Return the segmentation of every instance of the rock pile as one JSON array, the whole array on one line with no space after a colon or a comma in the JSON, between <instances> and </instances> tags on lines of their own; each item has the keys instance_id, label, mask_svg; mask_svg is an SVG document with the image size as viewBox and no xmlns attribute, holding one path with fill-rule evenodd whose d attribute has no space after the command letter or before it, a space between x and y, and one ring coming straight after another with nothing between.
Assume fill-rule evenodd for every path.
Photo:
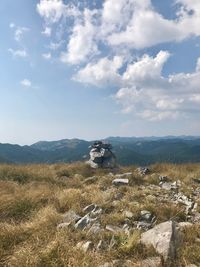
<instances>
[{"instance_id":1,"label":"rock pile","mask_svg":"<svg viewBox=\"0 0 200 267\"><path fill-rule=\"evenodd\" d=\"M192 189L192 194L186 196L182 191L184 190L183 183L178 180L176 181L164 175L157 175L157 185L149 183L142 185L134 185L139 191L143 191L140 200L145 199L145 207L148 202L161 204L166 203L173 208L178 208L180 211L170 218L163 220L159 213L159 208L154 210L140 209L140 205L137 199L132 198L133 200L130 206L126 207L121 205L124 200L126 192L130 193L129 189L133 186L131 182L134 178L136 174L147 175L153 171L145 167L138 169L134 172L129 172L117 174L109 173L107 177L110 183L110 187L102 191L102 198L106 202L100 206L93 203L83 208L80 212L81 216L71 209L63 215L63 220L56 228L61 229L70 228L74 231L85 231L85 240L81 240L76 247L84 252L93 251L91 252L109 251L115 249L119 243L119 236L128 242L134 237L134 234L140 232L140 235L136 241L136 246L153 247L159 256L147 258L139 262L134 265L131 260L115 260L106 263L100 267L128 266L157 267L164 266L171 267L174 260L177 260L178 256L179 250L183 244L184 240L185 229L200 224L200 213L198 208L198 202L200 198L200 187L196 187L196 189ZM94 181L98 181L97 177L89 177L89 184ZM115 216L115 207L118 207L119 218ZM106 216L110 216L107 222ZM109 202L112 201L112 206ZM179 212L181 216L178 217Z\"/></svg>"},{"instance_id":2,"label":"rock pile","mask_svg":"<svg viewBox=\"0 0 200 267\"><path fill-rule=\"evenodd\" d=\"M114 168L116 165L116 158L112 151L112 145L107 143L103 143L102 141L97 141L89 148L91 148L90 153L90 158L88 162L89 165L93 168Z\"/></svg>"}]
</instances>

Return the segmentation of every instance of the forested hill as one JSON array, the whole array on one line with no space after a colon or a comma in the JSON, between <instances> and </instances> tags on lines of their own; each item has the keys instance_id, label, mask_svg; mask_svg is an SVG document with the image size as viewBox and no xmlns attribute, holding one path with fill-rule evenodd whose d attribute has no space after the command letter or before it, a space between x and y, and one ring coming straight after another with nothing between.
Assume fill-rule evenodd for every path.
<instances>
[{"instance_id":1,"label":"forested hill","mask_svg":"<svg viewBox=\"0 0 200 267\"><path fill-rule=\"evenodd\" d=\"M145 137L141 138L131 137L110 137L105 139L106 142L110 142L113 146L113 150L116 155L119 164L126 165L135 164L144 165L159 162L172 162L176 163L195 162L200 162L200 138L188 136L176 137L169 136L164 138L152 137ZM89 147L93 142L77 139L63 139L65 140L53 141L41 141L29 146L23 146L7 144L0 144L0 163L48 163L69 162L85 160L89 153Z\"/></svg>"}]
</instances>

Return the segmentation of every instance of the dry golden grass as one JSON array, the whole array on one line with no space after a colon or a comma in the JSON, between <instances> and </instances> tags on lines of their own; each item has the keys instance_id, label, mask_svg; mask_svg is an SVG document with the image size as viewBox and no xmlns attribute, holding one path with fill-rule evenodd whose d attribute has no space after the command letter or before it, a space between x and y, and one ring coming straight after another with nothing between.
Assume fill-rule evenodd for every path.
<instances>
[{"instance_id":1,"label":"dry golden grass","mask_svg":"<svg viewBox=\"0 0 200 267\"><path fill-rule=\"evenodd\" d=\"M92 251L85 253L76 247L77 243L82 240L88 240L88 238L96 244L103 238L108 245L113 235L108 232L93 236L88 236L86 231L67 229L58 230L56 226L62 221L63 214L71 209L83 216L82 209L87 205L95 203L103 208L101 219L102 226L109 224L120 226L124 223L125 219L123 212L125 210L131 211L134 215L133 220L137 220L142 209L151 210L157 217L158 223L175 217L177 221L185 221L184 207L177 205L170 205L164 201L158 204L156 189L143 188L150 184L159 185L158 175L168 175L172 181L180 180L185 194L189 195L192 189L199 186L192 183L192 178L200 178L200 164L186 164L182 165L164 164L157 164L150 167L153 173L143 177L138 175L134 166L118 169L118 173L133 171L129 186L113 188L112 183L113 178L107 170L93 170L83 163L76 163L72 164L39 165L27 165L23 166L11 165L0 165L0 266L16 267L40 267L69 266L73 267L92 266L99 266L104 263L117 259L130 259L135 267L139 260L156 255L155 250L147 249L139 243L140 232L135 231L129 236L121 234L115 234L115 247L102 251ZM200 226L198 225L184 231L184 241L178 254L178 259L174 266L183 267L191 263L200 264ZM93 183L85 184L85 179L92 176L98 177Z\"/></svg>"}]
</instances>

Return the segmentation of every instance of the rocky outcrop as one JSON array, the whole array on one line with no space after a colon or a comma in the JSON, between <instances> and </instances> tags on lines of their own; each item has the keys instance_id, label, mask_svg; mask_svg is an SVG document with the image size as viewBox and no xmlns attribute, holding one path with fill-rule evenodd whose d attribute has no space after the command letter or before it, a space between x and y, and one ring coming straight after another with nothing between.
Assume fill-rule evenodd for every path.
<instances>
[{"instance_id":1,"label":"rocky outcrop","mask_svg":"<svg viewBox=\"0 0 200 267\"><path fill-rule=\"evenodd\" d=\"M112 145L110 144L104 143L101 141L97 141L89 148L91 148L90 153L90 158L88 162L87 163L93 168L114 168L116 165L116 158L112 151Z\"/></svg>"},{"instance_id":2,"label":"rocky outcrop","mask_svg":"<svg viewBox=\"0 0 200 267\"><path fill-rule=\"evenodd\" d=\"M167 265L169 265L172 260L175 259L176 255L177 245L178 247L178 241L180 240L178 231L174 222L172 221L168 221L163 223L162 223L155 226L154 228L143 233L141 237L141 242L146 245L152 245L155 249L163 258Z\"/></svg>"}]
</instances>

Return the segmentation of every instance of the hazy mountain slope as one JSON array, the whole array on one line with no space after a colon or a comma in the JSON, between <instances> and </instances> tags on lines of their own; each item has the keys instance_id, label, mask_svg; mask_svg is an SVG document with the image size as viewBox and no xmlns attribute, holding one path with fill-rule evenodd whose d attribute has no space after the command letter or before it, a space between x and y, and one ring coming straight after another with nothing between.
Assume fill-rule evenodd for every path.
<instances>
[{"instance_id":1,"label":"hazy mountain slope","mask_svg":"<svg viewBox=\"0 0 200 267\"><path fill-rule=\"evenodd\" d=\"M200 139L196 138L188 137L184 141L183 137L179 138L173 138L161 139L155 140L154 136L152 140L140 140L136 138L111 137L104 140L111 142L113 146L113 150L116 155L118 163L124 165L136 164L143 165L159 162L173 162L177 163L186 162L200 162ZM0 162L27 163L46 163L69 162L84 160L89 154L89 146L93 143L88 141L76 139L63 139L65 140L53 141L44 141L36 143L30 146L24 146L5 144L0 144Z\"/></svg>"},{"instance_id":2,"label":"hazy mountain slope","mask_svg":"<svg viewBox=\"0 0 200 267\"><path fill-rule=\"evenodd\" d=\"M0 144L0 157L4 158L7 161L15 163L27 163L31 162L35 163L38 162L42 162L43 156L41 152L42 151L36 150L28 146L23 146L7 144Z\"/></svg>"},{"instance_id":3,"label":"hazy mountain slope","mask_svg":"<svg viewBox=\"0 0 200 267\"><path fill-rule=\"evenodd\" d=\"M62 139L64 140L54 141L41 141L34 144L30 146L30 147L44 151L54 151L56 150L65 148L70 149L74 149L78 148L82 149L88 147L90 143L88 141L76 139Z\"/></svg>"}]
</instances>

